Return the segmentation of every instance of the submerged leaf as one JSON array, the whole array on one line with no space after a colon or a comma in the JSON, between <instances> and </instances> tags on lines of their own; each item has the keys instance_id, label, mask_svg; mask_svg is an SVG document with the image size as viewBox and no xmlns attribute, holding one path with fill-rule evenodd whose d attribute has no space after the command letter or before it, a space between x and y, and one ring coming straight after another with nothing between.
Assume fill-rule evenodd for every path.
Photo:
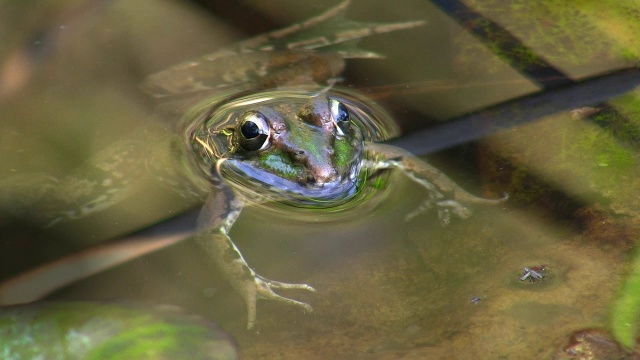
<instances>
[{"instance_id":1,"label":"submerged leaf","mask_svg":"<svg viewBox=\"0 0 640 360\"><path fill-rule=\"evenodd\" d=\"M69 302L67 303L48 303L0 308L0 358L7 359L172 359L184 358L225 360L237 358L237 352L231 338L212 324L192 315L187 314L175 307L163 306L147 307L128 305L82 302Z\"/></svg>"}]
</instances>

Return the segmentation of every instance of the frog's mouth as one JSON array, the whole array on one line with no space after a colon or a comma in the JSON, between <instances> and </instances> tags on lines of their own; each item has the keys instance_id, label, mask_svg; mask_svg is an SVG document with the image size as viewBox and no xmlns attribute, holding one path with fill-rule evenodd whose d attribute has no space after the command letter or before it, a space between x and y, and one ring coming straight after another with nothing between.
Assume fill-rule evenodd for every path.
<instances>
[{"instance_id":1,"label":"frog's mouth","mask_svg":"<svg viewBox=\"0 0 640 360\"><path fill-rule=\"evenodd\" d=\"M217 169L223 179L237 190L250 196L266 197L271 200L286 203L290 205L305 207L327 207L336 206L346 202L357 193L364 178L360 177L360 162L355 162L348 173L336 180L322 183L314 183L304 184L277 176L266 170L254 166L249 162L232 159L225 159L218 162Z\"/></svg>"}]
</instances>

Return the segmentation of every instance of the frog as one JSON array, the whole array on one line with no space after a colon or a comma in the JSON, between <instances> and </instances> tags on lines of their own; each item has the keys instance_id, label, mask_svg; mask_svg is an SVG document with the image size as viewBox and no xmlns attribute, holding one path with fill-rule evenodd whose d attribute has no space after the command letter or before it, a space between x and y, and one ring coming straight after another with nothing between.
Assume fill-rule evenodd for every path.
<instances>
[{"instance_id":1,"label":"frog","mask_svg":"<svg viewBox=\"0 0 640 360\"><path fill-rule=\"evenodd\" d=\"M287 212L302 208L329 210L357 203L376 180L397 170L426 191L422 207L406 216L412 218L429 209L435 209L442 225L448 225L453 217L467 219L472 215L470 205L497 205L507 200L507 195L492 200L476 196L466 191L433 166L403 149L380 142L395 131L380 131L386 127L394 128L394 121L384 110L363 95L337 87L347 59L356 58L375 59L383 55L356 47L358 40L365 37L424 26L423 20L394 23L370 23L351 20L344 16L351 1L347 0L305 21L246 40L208 55L181 63L151 75L141 85L141 89L158 101L158 111L164 118L178 118L176 166L145 165L149 171L163 170L161 177L169 184L186 184L180 189L174 189L204 202L196 223L195 240L217 269L240 295L246 306L248 330L256 327L258 297L313 311L310 304L277 294L278 290L316 291L311 285L272 280L255 273L231 238L231 232L243 209L253 205L278 204ZM123 195L130 182L119 181L121 189L96 196L78 211L61 211L52 217L48 226L71 220L108 207ZM141 169L135 164L129 163L126 154L119 153L100 170L107 176ZM94 180L95 184L112 184L111 178ZM177 169L168 173L165 168Z\"/></svg>"},{"instance_id":2,"label":"frog","mask_svg":"<svg viewBox=\"0 0 640 360\"><path fill-rule=\"evenodd\" d=\"M488 199L475 196L464 190L433 166L402 149L389 145L372 142L367 134L363 110L354 106L366 106L338 91L288 89L256 93L235 99L223 106L203 107L188 116L188 125L185 134L185 155L189 157L192 169L208 180L213 191L207 198L199 217L197 241L244 300L247 307L249 330L256 325L256 300L260 298L278 301L312 311L309 304L279 295L273 290L294 289L316 292L309 284L287 283L268 279L256 273L247 263L229 235L243 208L252 203L278 202L294 207L333 208L357 198L363 187L380 172L398 170L426 191L428 197L420 209L435 208L442 225L448 224L453 216L465 219L471 216L471 211L465 204L495 205L504 202L506 198Z\"/></svg>"}]
</instances>

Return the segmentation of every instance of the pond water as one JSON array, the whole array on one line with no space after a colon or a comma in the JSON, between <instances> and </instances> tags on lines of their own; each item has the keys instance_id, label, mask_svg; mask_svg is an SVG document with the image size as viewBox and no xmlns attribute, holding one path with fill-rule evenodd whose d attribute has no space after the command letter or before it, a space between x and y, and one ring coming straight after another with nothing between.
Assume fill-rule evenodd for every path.
<instances>
[{"instance_id":1,"label":"pond water","mask_svg":"<svg viewBox=\"0 0 640 360\"><path fill-rule=\"evenodd\" d=\"M568 344L571 334L582 329L608 329L612 303L623 280L630 252L640 231L638 188L638 92L630 92L607 103L558 114L504 130L483 139L424 157L468 191L492 199L509 192L510 200L498 206L476 206L470 220L456 219L444 228L433 210L407 220L406 216L419 207L427 193L400 173L395 173L369 204L341 216L318 211L279 213L248 207L235 224L230 234L248 262L260 275L287 282L312 284L318 292L284 291L280 293L313 305L314 313L268 301L259 301L257 331L246 331L246 310L241 298L216 272L196 245L187 241L122 265L55 292L48 300L113 300L175 304L215 322L235 339L242 359L535 359L552 358ZM264 5L256 1L193 4L163 0L97 2L77 1L3 5L0 81L0 179L21 179L15 190L0 193L2 243L0 247L0 278L8 278L33 267L146 226L197 205L169 192L143 172L133 174L143 179L134 194L111 207L86 218L38 230L32 225L37 219L37 204L20 214L11 211L15 204L27 203L36 191L27 180L35 173L63 177L95 154L126 137L161 138L173 130L153 112L154 103L139 91L138 84L151 73L242 39L314 16L332 5L282 0ZM358 20L383 22L427 20L424 27L364 39L359 47L385 54L385 59L348 60L343 85L365 93L389 111L405 134L437 125L449 119L540 90L541 86L528 79L493 51L431 2L408 0L394 2L353 0L348 15ZM473 9L501 26L574 81L631 65L639 50L625 40L637 24L635 5L622 3L612 7L592 5L487 1L466 2ZM526 268L545 265L544 278L538 281L520 280ZM162 153L152 141L138 151Z\"/></svg>"}]
</instances>

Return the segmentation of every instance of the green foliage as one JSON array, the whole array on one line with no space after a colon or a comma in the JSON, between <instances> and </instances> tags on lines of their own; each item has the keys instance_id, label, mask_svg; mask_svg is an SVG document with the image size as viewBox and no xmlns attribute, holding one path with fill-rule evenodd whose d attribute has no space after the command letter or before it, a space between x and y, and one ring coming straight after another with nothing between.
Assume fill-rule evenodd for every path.
<instances>
[{"instance_id":1,"label":"green foliage","mask_svg":"<svg viewBox=\"0 0 640 360\"><path fill-rule=\"evenodd\" d=\"M634 255L629 273L618 297L614 304L611 316L611 327L615 339L628 349L634 346L637 333L638 322L640 314L640 251L636 251Z\"/></svg>"}]
</instances>

